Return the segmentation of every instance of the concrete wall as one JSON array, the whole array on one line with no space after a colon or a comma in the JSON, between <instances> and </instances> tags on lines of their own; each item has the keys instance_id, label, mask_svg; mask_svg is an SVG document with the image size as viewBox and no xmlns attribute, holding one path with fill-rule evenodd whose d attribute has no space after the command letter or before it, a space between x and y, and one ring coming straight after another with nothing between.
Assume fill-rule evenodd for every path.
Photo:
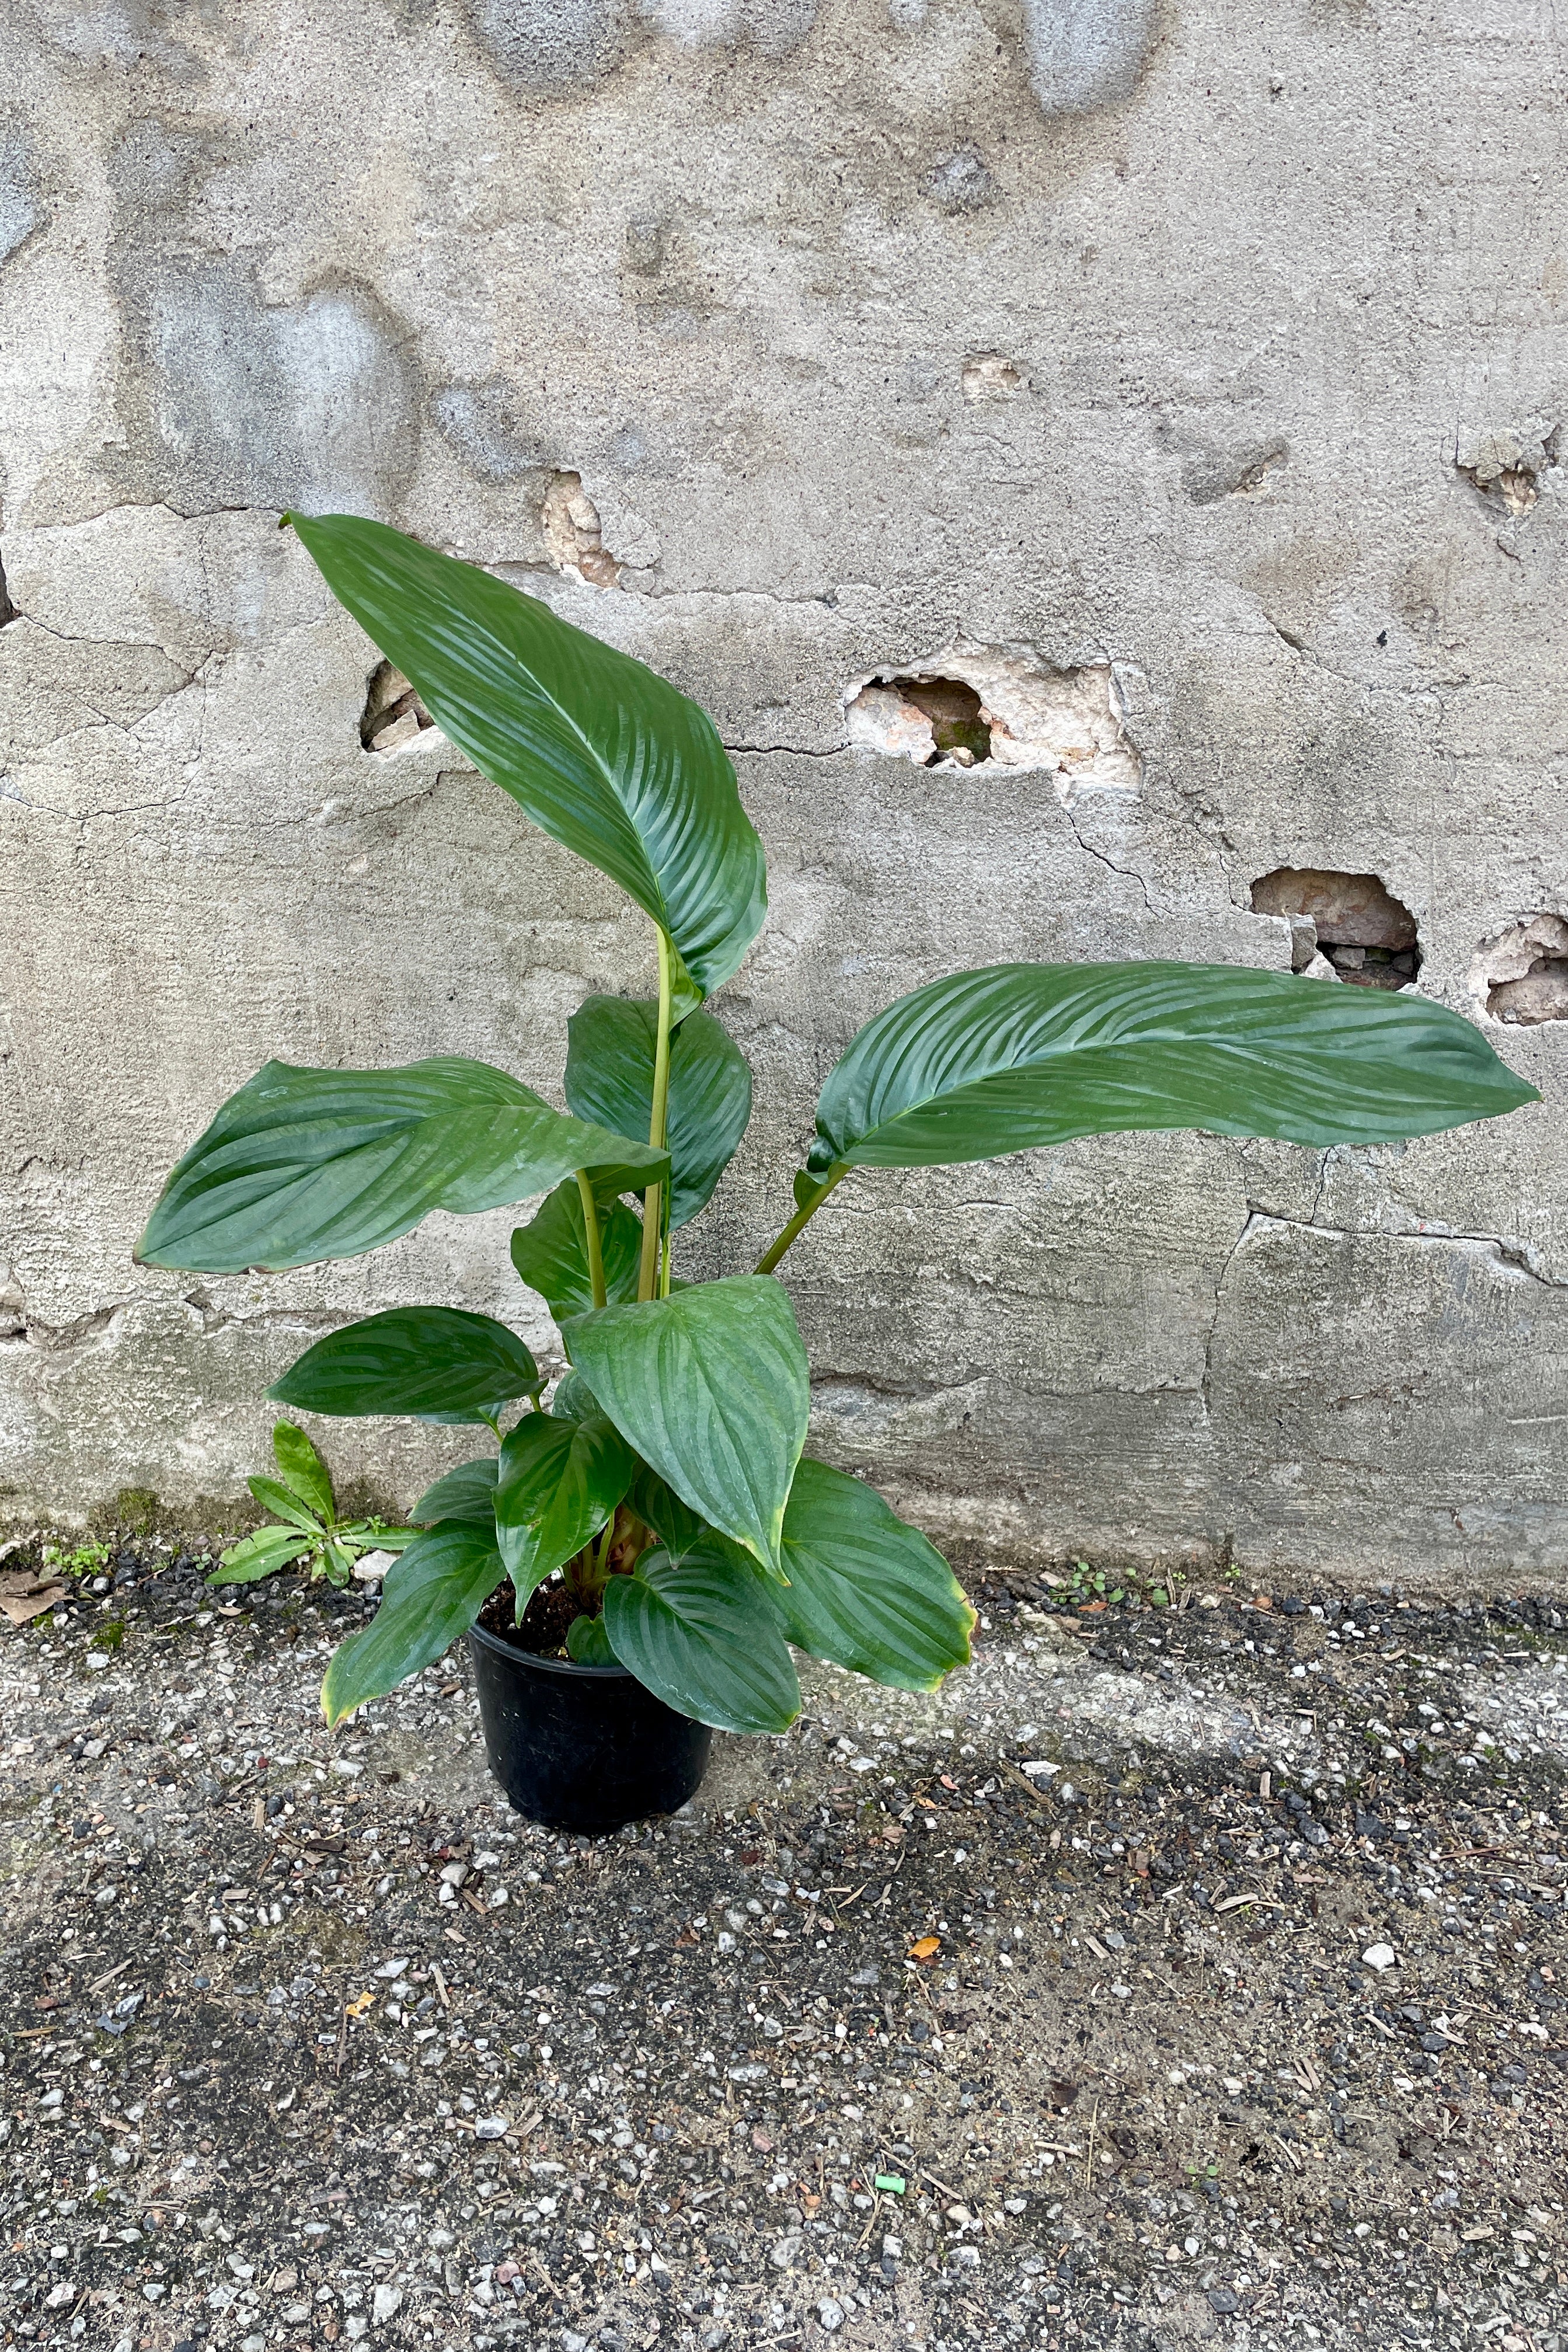
<instances>
[{"instance_id":1,"label":"concrete wall","mask_svg":"<svg viewBox=\"0 0 1568 2352\"><path fill-rule=\"evenodd\" d=\"M1289 926L1250 912L1251 881L1283 864L1376 872L1419 919L1423 989L1483 1019L1471 971L1481 945L1534 915L1568 913L1564 564L1568 470L1563 55L1547 0L15 0L0 87L0 551L15 615L0 631L5 1283L0 1359L0 1474L10 1515L80 1513L133 1484L205 1510L261 1461L260 1388L315 1330L350 1312L426 1297L506 1312L547 1340L507 1268L508 1218L431 1223L373 1261L277 1278L200 1283L132 1267L132 1240L174 1157L264 1057L373 1064L459 1049L555 1091L568 1013L584 990L651 985L647 926L428 732L389 752L360 746L373 654L275 517L282 503L372 511L487 564L667 672L715 712L772 860L769 926L719 1008L754 1060L760 1108L739 1163L689 1242L694 1271L741 1266L781 1221L820 1076L862 1018L944 968L1008 957L1192 956L1289 968ZM1506 1122L1398 1150L1323 1156L1196 1138L1116 1139L973 1170L854 1180L787 1263L819 1379L819 1445L875 1471L935 1529L973 1527L1008 1548L1159 1553L1229 1544L1246 1564L1507 1575L1568 1558L1568 1151L1563 1124L1568 1024L1489 1031L1546 1099ZM962 643L961 657L1093 698L1122 730L1115 754L929 768L847 742L846 692ZM339 1423L332 1458L404 1500L448 1439Z\"/></svg>"}]
</instances>

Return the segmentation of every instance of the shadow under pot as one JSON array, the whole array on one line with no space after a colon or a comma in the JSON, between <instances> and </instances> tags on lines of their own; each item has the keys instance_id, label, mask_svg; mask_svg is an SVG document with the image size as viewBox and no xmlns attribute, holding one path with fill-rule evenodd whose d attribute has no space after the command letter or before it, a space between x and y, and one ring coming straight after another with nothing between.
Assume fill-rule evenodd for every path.
<instances>
[{"instance_id":1,"label":"shadow under pot","mask_svg":"<svg viewBox=\"0 0 1568 2352\"><path fill-rule=\"evenodd\" d=\"M477 1624L468 1633L489 1769L515 1809L548 1828L584 1834L605 1834L632 1821L677 1811L696 1792L708 1765L711 1729L672 1710L620 1665L593 1666L524 1652Z\"/></svg>"}]
</instances>

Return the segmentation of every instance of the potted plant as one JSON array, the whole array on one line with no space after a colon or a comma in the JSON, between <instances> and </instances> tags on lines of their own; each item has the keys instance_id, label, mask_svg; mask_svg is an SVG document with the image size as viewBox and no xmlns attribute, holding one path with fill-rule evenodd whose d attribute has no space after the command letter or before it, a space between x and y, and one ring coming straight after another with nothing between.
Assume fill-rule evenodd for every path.
<instances>
[{"instance_id":1,"label":"potted plant","mask_svg":"<svg viewBox=\"0 0 1568 2352\"><path fill-rule=\"evenodd\" d=\"M674 1272L680 1232L705 1207L749 1120L752 1085L744 1057L706 1003L736 971L765 916L764 856L711 720L668 683L492 576L368 520L288 516L334 593L416 690L437 724L545 831L616 880L654 923L659 986L650 1002L591 995L570 1020L562 1113L507 1072L458 1056L372 1071L267 1066L226 1104L174 1171L138 1247L142 1263L219 1274L348 1257L395 1240L437 1208L469 1213L545 1196L511 1241L517 1275L549 1304L571 1370L552 1393L523 1340L496 1320L435 1304L376 1313L319 1339L268 1393L314 1415L405 1415L486 1427L495 1448L436 1482L410 1516L422 1530L388 1570L377 1614L331 1659L321 1698L333 1724L469 1638L491 1764L514 1803L553 1824L595 1830L684 1801L700 1779L711 1729L782 1733L800 1706L791 1645L888 1685L926 1690L968 1657L973 1612L940 1554L865 1484L805 1454L810 1397L807 1359L777 1266L803 1228L854 1171L977 1160L1095 1133L1191 1128L1320 1145L1382 1143L1502 1113L1536 1097L1465 1020L1417 996L1335 989L1284 973L1176 962L997 966L937 980L887 1008L857 1034L824 1086L791 1216L752 1268L689 1286Z\"/></svg>"}]
</instances>

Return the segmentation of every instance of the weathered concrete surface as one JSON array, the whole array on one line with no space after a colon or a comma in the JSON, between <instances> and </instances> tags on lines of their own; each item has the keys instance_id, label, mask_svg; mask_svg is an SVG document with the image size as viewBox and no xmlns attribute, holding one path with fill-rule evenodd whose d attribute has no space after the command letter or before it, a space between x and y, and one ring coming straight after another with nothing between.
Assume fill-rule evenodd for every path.
<instances>
[{"instance_id":1,"label":"weathered concrete surface","mask_svg":"<svg viewBox=\"0 0 1568 2352\"><path fill-rule=\"evenodd\" d=\"M0 2206L6 2234L0 2323L37 2348L495 2350L983 2352L1392 2346L1568 2347L1563 2167L1568 1861L1563 1851L1568 1661L1559 1608L1226 1597L1066 1615L1022 1575L979 1580L976 1663L930 1701L808 1668L803 1719L781 1740L719 1739L707 1781L683 1813L598 1840L556 1838L510 1811L487 1772L473 1684L461 1649L333 1736L321 1723L316 1685L327 1651L368 1605L287 1578L215 1609L194 1560L167 1545L119 1552L48 1621L0 1633L0 1861L8 1907L0 1969Z\"/></svg>"},{"instance_id":2,"label":"weathered concrete surface","mask_svg":"<svg viewBox=\"0 0 1568 2352\"><path fill-rule=\"evenodd\" d=\"M259 1388L322 1319L417 1297L522 1313L500 1220L433 1223L369 1265L206 1286L132 1268L130 1244L173 1157L265 1055L362 1063L462 1049L552 1085L578 996L649 983L647 928L427 732L388 753L360 748L372 651L274 520L282 502L371 510L487 563L667 671L715 710L773 860L773 916L721 1009L756 1062L761 1108L732 1178L689 1242L694 1266L741 1265L779 1223L819 1076L861 1018L938 971L1003 956L1192 955L1289 968L1289 925L1250 913L1252 881L1284 866L1376 873L1419 921L1422 989L1484 1020L1468 976L1484 942L1568 907L1567 698L1551 627L1563 603L1562 59L1545 5L1297 6L1262 17L1117 0L468 0L459 9L16 4L0 92L0 550L15 617L2 630L5 1217L0 1468L11 1513L83 1511L137 1484L181 1502L236 1496L264 1440ZM1565 1025L1490 1032L1547 1099L1503 1125L1390 1151L1317 1157L1194 1139L1119 1140L985 1168L847 1186L787 1265L820 1376L820 1443L879 1472L937 1529L979 1524L1022 1550L1223 1549L1249 1562L1497 1578L1568 1557ZM1138 776L1067 792L1045 768L921 769L846 745L845 694L958 641L1060 672L1110 668ZM441 1446L371 1425L335 1433L338 1463L404 1499ZM600 524L574 542L574 474Z\"/></svg>"}]
</instances>

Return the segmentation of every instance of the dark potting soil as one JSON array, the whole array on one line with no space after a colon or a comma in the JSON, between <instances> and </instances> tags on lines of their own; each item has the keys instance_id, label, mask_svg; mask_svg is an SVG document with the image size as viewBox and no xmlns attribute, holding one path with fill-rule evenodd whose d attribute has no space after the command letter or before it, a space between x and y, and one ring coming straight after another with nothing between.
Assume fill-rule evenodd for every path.
<instances>
[{"instance_id":1,"label":"dark potting soil","mask_svg":"<svg viewBox=\"0 0 1568 2352\"><path fill-rule=\"evenodd\" d=\"M510 1646L538 1656L563 1655L568 1627L581 1612L563 1582L555 1578L536 1588L526 1607L521 1625L515 1624L510 1585L504 1583L484 1606L479 1621L484 1629Z\"/></svg>"}]
</instances>

